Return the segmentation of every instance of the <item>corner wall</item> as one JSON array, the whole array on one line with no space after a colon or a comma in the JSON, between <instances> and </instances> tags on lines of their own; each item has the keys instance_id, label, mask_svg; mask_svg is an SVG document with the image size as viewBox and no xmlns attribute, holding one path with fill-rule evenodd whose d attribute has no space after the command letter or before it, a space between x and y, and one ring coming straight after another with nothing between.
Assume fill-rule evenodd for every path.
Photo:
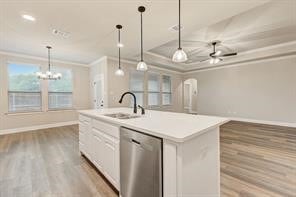
<instances>
[{"instance_id":1,"label":"corner wall","mask_svg":"<svg viewBox=\"0 0 296 197\"><path fill-rule=\"evenodd\" d=\"M234 65L230 67L226 67L217 69L207 70L191 73L184 75L184 79L194 78L197 79L197 86L198 92L197 99L198 113L201 114L240 118L247 119L268 121L273 122L296 123L296 56L268 60L240 65Z\"/></svg>"},{"instance_id":2,"label":"corner wall","mask_svg":"<svg viewBox=\"0 0 296 197\"><path fill-rule=\"evenodd\" d=\"M7 131L16 130L21 130L24 128L40 128L40 126L53 124L57 125L61 125L61 123L75 123L78 119L78 115L77 110L82 109L86 109L90 108L89 83L89 68L81 66L64 63L53 62L54 65L64 67L71 68L73 75L73 110L49 111L45 111L45 107L48 103L43 102L42 107L43 111L39 112L19 113L11 114L7 114L8 110L8 92L7 64L10 60L12 62L16 62L39 65L45 70L47 67L47 61L31 58L22 57L15 55L10 55L0 54L0 133L7 133ZM42 86L42 98L46 93L47 89L46 86ZM47 83L44 80L43 83ZM47 100L47 98L42 101Z\"/></svg>"},{"instance_id":3,"label":"corner wall","mask_svg":"<svg viewBox=\"0 0 296 197\"><path fill-rule=\"evenodd\" d=\"M131 62L122 60L122 68L125 74L124 76L116 76L115 73L118 67L118 61L108 57L104 57L91 65L90 74L91 82L95 76L100 75L104 75L104 103L109 103L104 107L129 107L130 103L130 99L124 99L123 103L119 104L118 102L123 92L131 90L129 86L130 78L130 72L136 69L136 63ZM182 74L164 69L158 69L154 67L150 66L148 71L156 72L160 74L170 75L172 79L172 106L164 106L152 108L156 110L161 110L179 112L183 112L182 105L183 107L182 98ZM93 87L91 83L91 95L93 95Z\"/></svg>"}]
</instances>

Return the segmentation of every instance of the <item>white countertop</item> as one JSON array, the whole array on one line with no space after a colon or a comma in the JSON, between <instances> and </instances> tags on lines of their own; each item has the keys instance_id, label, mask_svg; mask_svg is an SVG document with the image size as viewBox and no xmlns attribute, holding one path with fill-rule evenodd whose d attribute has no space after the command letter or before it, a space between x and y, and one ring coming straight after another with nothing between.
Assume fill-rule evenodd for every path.
<instances>
[{"instance_id":1,"label":"white countertop","mask_svg":"<svg viewBox=\"0 0 296 197\"><path fill-rule=\"evenodd\" d=\"M182 113L164 112L162 111L146 110L146 114L138 118L128 119L120 119L104 116L104 114L108 114L115 113L119 112L132 114L133 110L132 108L105 108L107 109L93 110L82 110L78 112L84 115L117 125L126 127L146 133L152 135L165 139L167 139L176 142L183 142L190 139L195 137L209 130L219 126L229 121L228 119L219 117L199 115L194 115ZM139 115L141 110L138 110Z\"/></svg>"}]
</instances>

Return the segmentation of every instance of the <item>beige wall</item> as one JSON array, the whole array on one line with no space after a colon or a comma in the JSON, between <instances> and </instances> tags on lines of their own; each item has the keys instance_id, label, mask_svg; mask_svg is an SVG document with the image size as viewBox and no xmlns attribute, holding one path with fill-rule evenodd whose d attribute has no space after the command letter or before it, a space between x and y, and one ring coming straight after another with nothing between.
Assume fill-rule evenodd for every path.
<instances>
[{"instance_id":1,"label":"beige wall","mask_svg":"<svg viewBox=\"0 0 296 197\"><path fill-rule=\"evenodd\" d=\"M106 96L105 99L107 99L108 107L118 107L129 106L130 99L125 98L123 104L118 103L120 97L125 91L129 91L129 87L130 73L132 70L136 70L136 63L126 62L122 62L122 68L125 73L125 75L121 77L117 76L114 74L118 66L118 61L114 60L110 58L107 58L107 62L108 63L104 62L104 57L102 60L92 66L91 72L90 76L95 76L99 74L103 74L106 76L105 81L105 92ZM158 108L155 109L159 110L165 110L178 112L182 111L182 78L181 74L174 72L166 70L162 70L149 67L149 71L158 73L168 75L172 77L172 90L173 94L172 99L172 105ZM107 68L107 73L103 68Z\"/></svg>"},{"instance_id":2,"label":"beige wall","mask_svg":"<svg viewBox=\"0 0 296 197\"><path fill-rule=\"evenodd\" d=\"M61 63L54 62L53 64L56 66L71 68L73 75L73 110L55 111L47 112L47 82L43 80L44 85L42 91L42 105L43 111L24 114L25 113L13 114L7 114L8 110L8 104L7 89L8 85L7 80L7 62L15 62L40 65L44 71L47 69L47 61L38 60L34 58L25 58L17 56L7 55L0 54L0 121L0 130L4 131L10 129L14 129L26 127L30 127L47 124L58 123L70 121L78 121L78 115L76 110L81 109L85 109L90 108L89 85L89 68L81 66L69 64Z\"/></svg>"},{"instance_id":3,"label":"beige wall","mask_svg":"<svg viewBox=\"0 0 296 197\"><path fill-rule=\"evenodd\" d=\"M118 101L123 92L129 91L129 87L130 73L131 71L136 70L136 64L130 63L122 63L122 68L126 74L122 77L119 77L114 74L118 67L118 62L108 58L108 99L109 107L129 106L129 99L125 99L123 105L118 103ZM182 112L182 76L179 74L171 71L154 68L150 67L148 71L157 73L161 75L167 75L171 76L172 82L172 106L161 106L153 109L160 110L165 110L178 112ZM147 89L146 85L143 90ZM145 80L147 77L145 75Z\"/></svg>"},{"instance_id":4,"label":"beige wall","mask_svg":"<svg viewBox=\"0 0 296 197\"><path fill-rule=\"evenodd\" d=\"M235 117L258 120L273 121L292 123L296 123L296 57L290 57L285 59L271 60L261 62L244 64L244 65L205 71L188 74L184 76L184 79L193 78L197 78L198 100L198 113L202 114Z\"/></svg>"}]
</instances>

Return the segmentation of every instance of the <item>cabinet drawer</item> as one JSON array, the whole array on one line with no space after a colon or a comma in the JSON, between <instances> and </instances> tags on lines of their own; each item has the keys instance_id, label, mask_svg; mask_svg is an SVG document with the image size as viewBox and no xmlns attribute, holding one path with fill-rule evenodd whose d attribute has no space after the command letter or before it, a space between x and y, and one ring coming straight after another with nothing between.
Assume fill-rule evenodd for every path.
<instances>
[{"instance_id":1,"label":"cabinet drawer","mask_svg":"<svg viewBox=\"0 0 296 197\"><path fill-rule=\"evenodd\" d=\"M79 115L79 121L84 123L89 124L91 122L91 118L88 117L83 115Z\"/></svg>"},{"instance_id":2,"label":"cabinet drawer","mask_svg":"<svg viewBox=\"0 0 296 197\"><path fill-rule=\"evenodd\" d=\"M119 127L114 126L104 122L97 120L93 120L92 126L97 129L105 133L118 139L119 139Z\"/></svg>"}]
</instances>

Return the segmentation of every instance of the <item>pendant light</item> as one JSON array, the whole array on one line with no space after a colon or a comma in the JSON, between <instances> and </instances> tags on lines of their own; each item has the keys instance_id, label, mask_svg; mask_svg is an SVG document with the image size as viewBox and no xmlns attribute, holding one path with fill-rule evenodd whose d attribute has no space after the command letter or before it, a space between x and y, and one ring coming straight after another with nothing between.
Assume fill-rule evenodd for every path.
<instances>
[{"instance_id":1,"label":"pendant light","mask_svg":"<svg viewBox=\"0 0 296 197\"><path fill-rule=\"evenodd\" d=\"M117 45L118 49L118 68L115 73L115 75L120 76L124 76L124 72L121 68L121 47L123 47L123 44L121 42L121 35L120 33L122 32L120 32L122 28L122 25L116 25L116 27L118 30L118 41Z\"/></svg>"},{"instance_id":2,"label":"pendant light","mask_svg":"<svg viewBox=\"0 0 296 197\"><path fill-rule=\"evenodd\" d=\"M36 74L39 79L48 80L57 80L62 78L62 74L61 73L57 73L51 72L51 68L50 55L50 50L53 48L50 46L46 46L46 47L48 51L48 69L45 73L39 72L36 73Z\"/></svg>"},{"instance_id":3,"label":"pendant light","mask_svg":"<svg viewBox=\"0 0 296 197\"><path fill-rule=\"evenodd\" d=\"M140 6L139 8L138 6L138 11L140 12L141 16L141 59L139 63L137 65L137 70L142 71L146 71L148 68L147 64L144 62L143 57L143 24L142 15L144 11L145 13L145 8L144 6Z\"/></svg>"},{"instance_id":4,"label":"pendant light","mask_svg":"<svg viewBox=\"0 0 296 197\"><path fill-rule=\"evenodd\" d=\"M179 0L179 27L178 25L179 33L179 46L177 50L174 54L172 60L174 62L184 62L188 60L187 55L183 49L181 47L181 0Z\"/></svg>"}]
</instances>

